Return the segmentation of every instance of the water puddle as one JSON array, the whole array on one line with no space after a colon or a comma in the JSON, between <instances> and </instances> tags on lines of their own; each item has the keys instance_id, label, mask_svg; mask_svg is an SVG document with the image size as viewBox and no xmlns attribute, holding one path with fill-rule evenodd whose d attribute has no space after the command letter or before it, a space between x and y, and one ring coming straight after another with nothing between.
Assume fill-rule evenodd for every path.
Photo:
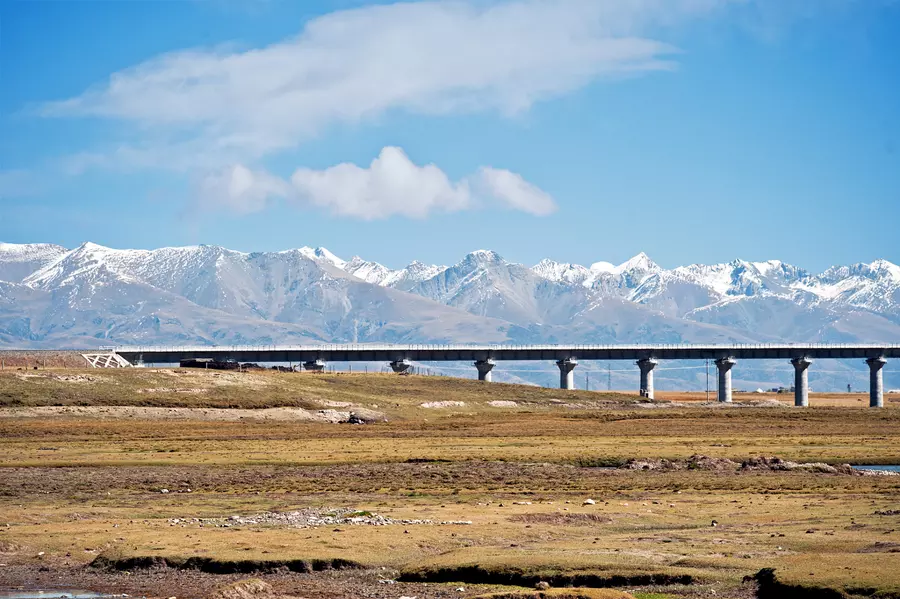
<instances>
[{"instance_id":1,"label":"water puddle","mask_svg":"<svg viewBox=\"0 0 900 599\"><path fill-rule=\"evenodd\" d=\"M900 465L852 465L852 468L859 470L874 470L896 472L900 472Z\"/></svg>"}]
</instances>

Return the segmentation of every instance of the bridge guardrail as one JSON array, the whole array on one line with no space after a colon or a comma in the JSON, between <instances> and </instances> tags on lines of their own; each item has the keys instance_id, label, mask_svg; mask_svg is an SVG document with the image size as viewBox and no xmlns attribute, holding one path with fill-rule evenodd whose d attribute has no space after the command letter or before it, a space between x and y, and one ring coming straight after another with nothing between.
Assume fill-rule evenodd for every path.
<instances>
[{"instance_id":1,"label":"bridge guardrail","mask_svg":"<svg viewBox=\"0 0 900 599\"><path fill-rule=\"evenodd\" d=\"M747 344L525 344L521 345L505 344L331 344L309 345L247 345L213 346L204 345L188 346L102 346L102 350L120 353L197 352L210 351L208 352L317 351L335 352L340 351L478 351L606 351L705 350L718 351L737 350L852 349L900 349L900 344L881 344L875 343L857 344L841 343L837 344L821 343L781 343Z\"/></svg>"}]
</instances>

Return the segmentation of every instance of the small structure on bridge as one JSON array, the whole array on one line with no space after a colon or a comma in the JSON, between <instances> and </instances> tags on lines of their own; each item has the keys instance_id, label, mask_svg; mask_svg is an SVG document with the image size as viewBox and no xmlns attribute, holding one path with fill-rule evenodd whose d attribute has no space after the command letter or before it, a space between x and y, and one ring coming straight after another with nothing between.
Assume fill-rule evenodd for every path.
<instances>
[{"instance_id":1,"label":"small structure on bridge","mask_svg":"<svg viewBox=\"0 0 900 599\"><path fill-rule=\"evenodd\" d=\"M102 353L87 353L81 354L92 368L121 368L132 367L132 364L115 352L106 352Z\"/></svg>"}]
</instances>

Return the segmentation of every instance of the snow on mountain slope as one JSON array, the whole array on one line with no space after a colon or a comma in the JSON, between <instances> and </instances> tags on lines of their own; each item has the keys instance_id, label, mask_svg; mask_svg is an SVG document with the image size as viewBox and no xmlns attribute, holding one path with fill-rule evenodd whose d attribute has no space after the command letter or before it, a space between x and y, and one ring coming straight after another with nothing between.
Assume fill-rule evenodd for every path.
<instances>
[{"instance_id":1,"label":"snow on mountain slope","mask_svg":"<svg viewBox=\"0 0 900 599\"><path fill-rule=\"evenodd\" d=\"M547 259L544 259L536 265L531 268L534 273L548 280L559 283L566 283L574 285L583 283L592 278L592 270L579 265L568 263L562 263Z\"/></svg>"},{"instance_id":2,"label":"snow on mountain slope","mask_svg":"<svg viewBox=\"0 0 900 599\"><path fill-rule=\"evenodd\" d=\"M41 243L31 244L20 244L0 243L0 281L5 281L18 283L40 268L55 260L69 250L57 245Z\"/></svg>"},{"instance_id":3,"label":"snow on mountain slope","mask_svg":"<svg viewBox=\"0 0 900 599\"><path fill-rule=\"evenodd\" d=\"M652 284L653 289L642 289L636 292L633 299L644 302L665 289L667 284L680 283L694 285L709 292L711 298L721 299L727 296L752 296L760 294L788 294L790 286L808 276L805 272L792 266L776 261L757 263L736 260L730 263L711 265L693 265L676 268L670 271L660 271L656 273L658 281Z\"/></svg>"},{"instance_id":4,"label":"snow on mountain slope","mask_svg":"<svg viewBox=\"0 0 900 599\"><path fill-rule=\"evenodd\" d=\"M376 262L367 261L355 255L344 267L345 271L369 283L384 286L395 276L398 271L392 270Z\"/></svg>"},{"instance_id":5,"label":"snow on mountain slope","mask_svg":"<svg viewBox=\"0 0 900 599\"><path fill-rule=\"evenodd\" d=\"M720 281L712 277L704 284L683 276L673 271L664 271L651 274L625 296L630 301L654 309L668 316L683 317L690 311L710 304L718 300L721 295L714 289L722 287Z\"/></svg>"},{"instance_id":6,"label":"snow on mountain slope","mask_svg":"<svg viewBox=\"0 0 900 599\"><path fill-rule=\"evenodd\" d=\"M403 269L394 272L393 276L387 280L385 284L396 289L407 291L418 283L425 281L434 277L445 271L448 267L437 265L428 265L418 261L413 261Z\"/></svg>"},{"instance_id":7,"label":"snow on mountain slope","mask_svg":"<svg viewBox=\"0 0 900 599\"><path fill-rule=\"evenodd\" d=\"M490 312L502 318L513 317L513 321L531 311L530 306L521 304L523 299L516 294L506 292L521 284L524 279L535 276L531 271L520 265L510 265L494 252L479 250L469 254L460 262L448 268L436 276L420 283L412 288L410 292L444 304L458 307L475 314L485 315Z\"/></svg>"},{"instance_id":8,"label":"snow on mountain slope","mask_svg":"<svg viewBox=\"0 0 900 599\"><path fill-rule=\"evenodd\" d=\"M495 311L517 316L516 321L541 321L548 309L539 307L540 286L529 278L531 274L565 289L544 285L543 293L558 302L565 292L583 286L594 297L624 297L632 302L652 307L666 314L684 316L704 307L714 307L729 298L775 297L790 300L798 306L845 306L871 310L896 318L900 302L900 267L885 260L832 268L816 277L781 261L749 262L738 260L726 264L685 266L665 271L642 253L617 266L598 261L589 268L545 259L530 269L505 261L494 252L478 249L452 268L414 263L396 271L358 257L346 262L324 248L302 248L283 252L247 254L213 246L201 246L147 250L116 250L88 243L71 252L48 244L0 244L0 271L33 287L45 289L64 284L68 278L109 277L139 280L185 297L202 306L264 317L279 309L268 297L280 284L264 278L255 262L292 264L286 275L288 285L308 284L307 271L338 278L348 275L371 284L414 293L482 315ZM496 298L497 306L491 309L491 297ZM24 277L28 269L37 270Z\"/></svg>"},{"instance_id":9,"label":"snow on mountain slope","mask_svg":"<svg viewBox=\"0 0 900 599\"><path fill-rule=\"evenodd\" d=\"M584 303L589 292L582 287L548 280L524 265L508 262L495 252L479 250L469 254L460 262L410 288L409 292L441 303L459 308L480 316L494 316L522 326L533 324L557 324L568 322Z\"/></svg>"},{"instance_id":10,"label":"snow on mountain slope","mask_svg":"<svg viewBox=\"0 0 900 599\"><path fill-rule=\"evenodd\" d=\"M900 267L885 260L876 260L870 264L860 263L850 266L832 267L817 277L798 282L793 289L814 296L809 302L816 305L823 304L851 306L893 316L894 322L900 322Z\"/></svg>"},{"instance_id":11,"label":"snow on mountain slope","mask_svg":"<svg viewBox=\"0 0 900 599\"><path fill-rule=\"evenodd\" d=\"M46 290L62 287L77 281L81 285L109 278L130 282L142 282L160 290L184 297L197 305L249 317L266 316L265 312L271 309L268 300L275 290L275 285L265 283L265 274L253 263L260 261L261 257L293 266L288 273L294 277L284 282L295 286L307 282L309 272L336 274L340 277L349 276L334 266L329 254L318 255L308 248L270 254L248 254L208 245L142 250L119 250L88 243L72 251L27 278L26 284Z\"/></svg>"},{"instance_id":12,"label":"snow on mountain slope","mask_svg":"<svg viewBox=\"0 0 900 599\"><path fill-rule=\"evenodd\" d=\"M53 346L71 346L90 347L97 344L122 343L270 343L274 332L278 337L314 339L322 337L315 327L267 327L252 319L201 306L177 294L148 283L141 277L153 274L164 275L161 263L171 267L173 254L183 256L201 248L166 248L152 252L141 250L116 250L88 243L65 254L27 278L23 286L40 298L41 302L32 301L26 306L27 338L33 341L52 341ZM155 263L149 258L163 255L171 260Z\"/></svg>"},{"instance_id":13,"label":"snow on mountain slope","mask_svg":"<svg viewBox=\"0 0 900 599\"><path fill-rule=\"evenodd\" d=\"M345 263L343 270L369 283L399 289L404 291L418 283L433 277L445 270L446 266L427 265L417 261L411 262L407 267L397 270L392 270L376 262L367 261L355 255L350 261Z\"/></svg>"},{"instance_id":14,"label":"snow on mountain slope","mask_svg":"<svg viewBox=\"0 0 900 599\"><path fill-rule=\"evenodd\" d=\"M568 263L562 263L547 259L541 261L531 269L536 274L550 281L575 285L581 285L588 288L596 286L598 290L629 289L636 287L652 274L663 270L643 252L617 266L602 261L593 263L589 268L580 265Z\"/></svg>"},{"instance_id":15,"label":"snow on mountain slope","mask_svg":"<svg viewBox=\"0 0 900 599\"><path fill-rule=\"evenodd\" d=\"M302 325L302 335L312 340L324 341L453 340L465 334L486 343L506 340L507 323L491 318L479 318L460 310L382 286L371 285L340 269L346 263L322 248L311 251L307 248L282 252L245 254L214 246L199 246L153 250L116 250L87 242L27 277L24 288L45 292L53 298L53 315L69 317L69 328L81 325L84 318L100 327L104 311L114 315L152 306L163 313L167 305L178 313L192 314L190 332L160 331L152 321L129 322L131 338L140 330L152 337L156 329L161 342L234 338L232 334L223 335L214 331L225 314L244 320L263 332L266 321ZM97 332L105 338L111 329ZM113 331L126 331L120 323ZM214 311L205 317L203 310Z\"/></svg>"},{"instance_id":16,"label":"snow on mountain slope","mask_svg":"<svg viewBox=\"0 0 900 599\"><path fill-rule=\"evenodd\" d=\"M621 275L629 273L650 273L659 271L660 267L648 257L645 253L642 252L611 270L612 274Z\"/></svg>"},{"instance_id":17,"label":"snow on mountain slope","mask_svg":"<svg viewBox=\"0 0 900 599\"><path fill-rule=\"evenodd\" d=\"M74 284L95 288L111 281L120 280L135 283L138 279L120 271L117 256L137 250L113 250L91 243L86 243L74 250L64 253L24 279L23 284L33 288L49 291Z\"/></svg>"},{"instance_id":18,"label":"snow on mountain slope","mask_svg":"<svg viewBox=\"0 0 900 599\"><path fill-rule=\"evenodd\" d=\"M345 269L347 262L339 258L324 247L313 248L307 247L303 247L297 250L288 250L288 252L295 251L309 259L328 263L340 269Z\"/></svg>"},{"instance_id":19,"label":"snow on mountain slope","mask_svg":"<svg viewBox=\"0 0 900 599\"><path fill-rule=\"evenodd\" d=\"M544 260L533 267L533 272L551 281L591 287L607 295L623 294L634 302L645 303L667 290L672 284L693 285L705 290L709 302L728 295L753 295L763 290L786 291L789 285L808 276L804 271L778 261L758 262L751 263L738 260L727 264L705 265L693 265L667 270L661 268L644 253L641 253L616 267L608 262L596 262L589 268L575 264Z\"/></svg>"},{"instance_id":20,"label":"snow on mountain slope","mask_svg":"<svg viewBox=\"0 0 900 599\"><path fill-rule=\"evenodd\" d=\"M536 274L554 282L591 287L597 298L623 297L632 302L650 307L665 315L707 321L711 318L727 326L750 330L779 321L768 308L784 308L807 326L789 327L795 331L806 331L805 335L823 329L843 311L853 308L873 311L893 322L900 322L900 267L885 260L834 268L816 276L778 260L760 262L734 261L726 264L682 266L669 270L661 269L644 254L640 254L617 267L605 262L596 263L589 269L579 265L544 260L532 269ZM738 306L741 301L752 302L746 306ZM744 314L736 317L736 310Z\"/></svg>"},{"instance_id":21,"label":"snow on mountain slope","mask_svg":"<svg viewBox=\"0 0 900 599\"><path fill-rule=\"evenodd\" d=\"M476 250L448 268L413 262L398 271L356 256L347 262L323 248L303 248L278 252L245 253L207 245L149 250L119 250L88 243L70 251L49 244L0 245L0 345L36 347L92 346L116 343L280 343L301 342L620 343L634 342L893 341L900 338L900 267L885 260L831 268L817 276L777 260L661 268L643 253L619 265L599 261L588 267L544 259L532 268L508 261L490 250ZM777 380L782 364L774 367L751 380Z\"/></svg>"}]
</instances>

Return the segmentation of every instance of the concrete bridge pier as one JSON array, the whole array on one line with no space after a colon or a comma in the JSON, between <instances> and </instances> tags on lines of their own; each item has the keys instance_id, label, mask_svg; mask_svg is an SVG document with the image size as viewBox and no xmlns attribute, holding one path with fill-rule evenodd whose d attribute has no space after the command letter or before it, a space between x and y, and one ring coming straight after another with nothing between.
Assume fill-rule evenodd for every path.
<instances>
[{"instance_id":1,"label":"concrete bridge pier","mask_svg":"<svg viewBox=\"0 0 900 599\"><path fill-rule=\"evenodd\" d=\"M737 362L732 358L721 358L714 361L718 371L718 402L732 403L732 380L731 369Z\"/></svg>"},{"instance_id":2,"label":"concrete bridge pier","mask_svg":"<svg viewBox=\"0 0 900 599\"><path fill-rule=\"evenodd\" d=\"M577 365L577 360L573 358L568 358L557 361L556 364L560 371L560 389L571 390L575 389L574 374L574 370Z\"/></svg>"},{"instance_id":3,"label":"concrete bridge pier","mask_svg":"<svg viewBox=\"0 0 900 599\"><path fill-rule=\"evenodd\" d=\"M638 361L637 364L640 369L640 395L650 399L654 399L654 384L653 369L657 366L658 361L652 358L646 358Z\"/></svg>"},{"instance_id":4,"label":"concrete bridge pier","mask_svg":"<svg viewBox=\"0 0 900 599\"><path fill-rule=\"evenodd\" d=\"M308 361L303 363L303 368L308 371L323 372L325 368L325 362L322 360L315 360L313 361Z\"/></svg>"},{"instance_id":5,"label":"concrete bridge pier","mask_svg":"<svg viewBox=\"0 0 900 599\"><path fill-rule=\"evenodd\" d=\"M480 360L475 362L474 364L478 372L478 381L491 382L492 380L492 374L491 372L495 364L494 360L488 359L486 360Z\"/></svg>"},{"instance_id":6,"label":"concrete bridge pier","mask_svg":"<svg viewBox=\"0 0 900 599\"><path fill-rule=\"evenodd\" d=\"M809 403L808 376L808 367L812 364L812 360L806 357L798 357L791 360L795 370L795 406L800 407L807 407Z\"/></svg>"},{"instance_id":7,"label":"concrete bridge pier","mask_svg":"<svg viewBox=\"0 0 900 599\"><path fill-rule=\"evenodd\" d=\"M395 360L390 362L390 366L395 373L403 373L407 371L411 366L410 360L405 359L400 360Z\"/></svg>"},{"instance_id":8,"label":"concrete bridge pier","mask_svg":"<svg viewBox=\"0 0 900 599\"><path fill-rule=\"evenodd\" d=\"M883 401L883 374L882 369L887 362L884 357L873 357L866 360L870 370L870 407L875 408L882 408L884 404Z\"/></svg>"}]
</instances>

